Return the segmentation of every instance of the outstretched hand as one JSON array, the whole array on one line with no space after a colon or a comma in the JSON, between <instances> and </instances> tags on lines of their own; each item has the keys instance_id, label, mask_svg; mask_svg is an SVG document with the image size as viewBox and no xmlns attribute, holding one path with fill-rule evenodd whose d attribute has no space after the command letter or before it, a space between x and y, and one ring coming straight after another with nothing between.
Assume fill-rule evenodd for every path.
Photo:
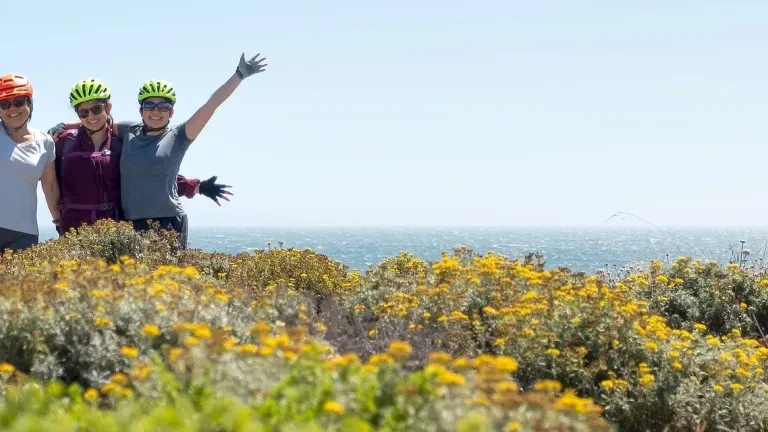
<instances>
[{"instance_id":1,"label":"outstretched hand","mask_svg":"<svg viewBox=\"0 0 768 432\"><path fill-rule=\"evenodd\" d=\"M199 193L208 197L221 206L218 200L220 198L227 201L231 201L225 196L228 195L233 196L233 194L225 189L230 188L232 186L215 183L218 177L214 176L201 182L199 186Z\"/></svg>"},{"instance_id":2,"label":"outstretched hand","mask_svg":"<svg viewBox=\"0 0 768 432\"><path fill-rule=\"evenodd\" d=\"M245 60L245 54L242 52L239 64L236 70L237 75L242 79L244 79L258 73L263 72L267 65L268 64L260 64L267 58L263 57L259 59L260 53L256 55L249 60Z\"/></svg>"}]
</instances>

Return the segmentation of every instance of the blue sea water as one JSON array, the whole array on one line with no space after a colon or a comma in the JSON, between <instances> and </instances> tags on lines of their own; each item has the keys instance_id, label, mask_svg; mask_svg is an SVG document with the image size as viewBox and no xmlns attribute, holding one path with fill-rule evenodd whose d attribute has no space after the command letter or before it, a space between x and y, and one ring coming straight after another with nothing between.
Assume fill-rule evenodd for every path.
<instances>
[{"instance_id":1,"label":"blue sea water","mask_svg":"<svg viewBox=\"0 0 768 432\"><path fill-rule=\"evenodd\" d=\"M617 269L654 260L673 260L679 256L717 260L725 263L732 257L732 250L742 250L741 241L745 241L744 247L751 251L750 258L763 259L768 241L768 229L689 229L663 230L652 228L448 228L193 228L190 233L190 247L215 252L235 253L257 249L266 249L269 242L276 248L281 241L284 248L311 249L347 264L350 268L363 270L387 257L406 251L426 260L437 260L443 250L450 252L457 246L465 245L479 253L496 252L515 258L531 252L540 252L544 255L547 267L566 266L575 270L593 271L600 268ZM42 231L41 241L54 236L55 232Z\"/></svg>"}]
</instances>

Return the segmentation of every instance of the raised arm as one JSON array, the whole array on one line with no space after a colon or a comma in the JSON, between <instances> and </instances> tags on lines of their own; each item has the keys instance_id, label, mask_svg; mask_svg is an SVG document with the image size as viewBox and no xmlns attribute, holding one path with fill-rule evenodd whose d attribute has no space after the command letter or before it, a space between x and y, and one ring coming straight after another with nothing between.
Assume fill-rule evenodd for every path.
<instances>
[{"instance_id":1,"label":"raised arm","mask_svg":"<svg viewBox=\"0 0 768 432\"><path fill-rule=\"evenodd\" d=\"M187 138L190 140L195 140L211 118L218 107L222 105L231 95L237 88L244 79L258 73L262 72L267 65L262 63L266 58L258 58L260 53L246 61L244 53L240 57L240 62L234 74L212 94L208 101L197 110L187 121L185 127Z\"/></svg>"}]
</instances>

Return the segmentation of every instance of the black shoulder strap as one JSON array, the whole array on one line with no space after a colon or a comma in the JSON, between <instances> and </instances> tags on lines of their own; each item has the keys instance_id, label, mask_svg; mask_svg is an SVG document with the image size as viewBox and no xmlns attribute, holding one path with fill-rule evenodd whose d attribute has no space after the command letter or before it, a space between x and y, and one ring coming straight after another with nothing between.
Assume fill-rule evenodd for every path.
<instances>
[{"instance_id":1,"label":"black shoulder strap","mask_svg":"<svg viewBox=\"0 0 768 432\"><path fill-rule=\"evenodd\" d=\"M65 135L64 140L58 140L55 144L55 161L56 175L60 188L62 184L63 173L66 163L66 159L65 155L71 150L75 142L76 134L69 133Z\"/></svg>"},{"instance_id":2,"label":"black shoulder strap","mask_svg":"<svg viewBox=\"0 0 768 432\"><path fill-rule=\"evenodd\" d=\"M63 142L60 140L54 144L56 144L55 152L56 150L56 157L59 157L59 155L63 155L69 152L74 144L76 134L69 133L65 135Z\"/></svg>"}]
</instances>

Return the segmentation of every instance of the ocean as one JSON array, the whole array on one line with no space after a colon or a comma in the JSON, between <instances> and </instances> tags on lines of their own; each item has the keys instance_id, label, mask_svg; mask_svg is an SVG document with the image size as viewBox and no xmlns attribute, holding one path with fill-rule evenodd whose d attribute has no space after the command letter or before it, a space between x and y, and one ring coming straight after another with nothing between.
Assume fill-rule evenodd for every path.
<instances>
[{"instance_id":1,"label":"ocean","mask_svg":"<svg viewBox=\"0 0 768 432\"><path fill-rule=\"evenodd\" d=\"M385 258L406 251L426 260L438 260L442 251L450 252L457 246L466 245L477 253L498 252L513 259L529 253L538 252L543 253L547 268L562 266L590 272L603 268L612 271L630 266L647 264L650 260L672 260L681 256L728 262L734 250L741 251L743 240L745 248L751 251L750 258L762 259L766 252L768 229L723 229L709 228L665 230L650 228L456 228L199 228L190 230L190 247L212 252L236 253L266 248L270 241L275 248L282 242L284 248L311 249L362 271ZM56 236L55 232L42 230L41 241Z\"/></svg>"}]
</instances>

